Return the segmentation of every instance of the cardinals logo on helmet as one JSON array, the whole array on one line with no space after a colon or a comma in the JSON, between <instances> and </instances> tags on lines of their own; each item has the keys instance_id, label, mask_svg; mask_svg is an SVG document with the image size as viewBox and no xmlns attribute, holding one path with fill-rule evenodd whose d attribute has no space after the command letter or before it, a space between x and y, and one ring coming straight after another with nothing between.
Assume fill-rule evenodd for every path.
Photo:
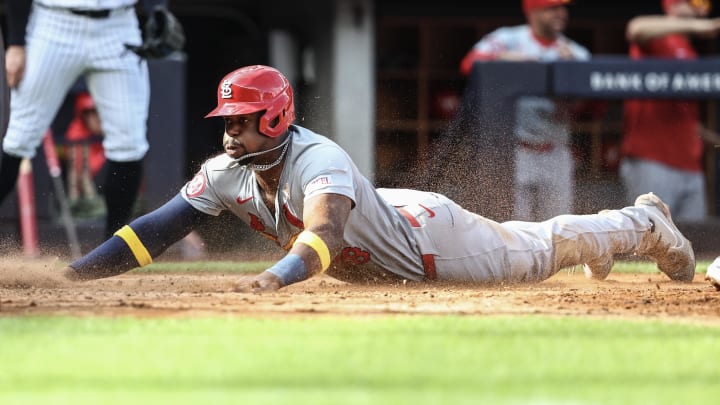
<instances>
[{"instance_id":1,"label":"cardinals logo on helmet","mask_svg":"<svg viewBox=\"0 0 720 405\"><path fill-rule=\"evenodd\" d=\"M232 93L231 82L228 80L224 80L221 85L221 97L224 99L228 99L232 98Z\"/></svg>"}]
</instances>

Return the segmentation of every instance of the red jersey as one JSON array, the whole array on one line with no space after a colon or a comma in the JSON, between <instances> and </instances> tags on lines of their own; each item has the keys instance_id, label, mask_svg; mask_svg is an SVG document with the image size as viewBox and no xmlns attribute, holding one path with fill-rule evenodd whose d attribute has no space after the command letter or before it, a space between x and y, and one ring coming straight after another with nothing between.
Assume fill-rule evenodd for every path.
<instances>
[{"instance_id":1,"label":"red jersey","mask_svg":"<svg viewBox=\"0 0 720 405\"><path fill-rule=\"evenodd\" d=\"M702 141L698 135L699 115L699 107L697 101L681 100L633 99L624 102L624 137L622 147L622 155L655 161L678 169L701 172ZM686 37L678 34L672 34L651 41L641 46L634 43L630 45L630 56L634 59L640 59L644 57L679 59L695 59L697 54Z\"/></svg>"}]
</instances>

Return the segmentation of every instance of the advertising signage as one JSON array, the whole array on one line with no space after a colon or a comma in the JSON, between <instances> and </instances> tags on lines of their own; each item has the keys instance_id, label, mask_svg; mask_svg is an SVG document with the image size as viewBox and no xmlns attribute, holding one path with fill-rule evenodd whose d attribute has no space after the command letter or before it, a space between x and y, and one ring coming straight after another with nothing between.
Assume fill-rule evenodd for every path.
<instances>
[{"instance_id":1,"label":"advertising signage","mask_svg":"<svg viewBox=\"0 0 720 405\"><path fill-rule=\"evenodd\" d=\"M552 93L557 96L603 98L720 98L720 59L701 59L693 61L685 61L654 59L648 59L640 61L623 58L602 59L597 58L586 62L556 62L553 67L550 80Z\"/></svg>"}]
</instances>

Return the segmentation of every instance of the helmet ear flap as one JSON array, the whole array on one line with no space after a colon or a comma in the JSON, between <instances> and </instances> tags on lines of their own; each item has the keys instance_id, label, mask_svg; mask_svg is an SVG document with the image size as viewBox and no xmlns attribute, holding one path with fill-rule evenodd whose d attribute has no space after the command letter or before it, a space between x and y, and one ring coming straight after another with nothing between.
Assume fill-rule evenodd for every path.
<instances>
[{"instance_id":1,"label":"helmet ear flap","mask_svg":"<svg viewBox=\"0 0 720 405\"><path fill-rule=\"evenodd\" d=\"M273 103L266 111L260 119L260 124L259 128L261 133L271 137L276 137L282 135L287 129L294 119L293 102L292 97L286 92L277 96Z\"/></svg>"}]
</instances>

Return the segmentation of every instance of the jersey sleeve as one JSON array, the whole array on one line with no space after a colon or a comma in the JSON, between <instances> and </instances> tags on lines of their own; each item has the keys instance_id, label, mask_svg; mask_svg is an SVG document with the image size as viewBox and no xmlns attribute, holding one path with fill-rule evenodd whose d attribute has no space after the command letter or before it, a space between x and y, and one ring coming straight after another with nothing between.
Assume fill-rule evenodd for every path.
<instances>
[{"instance_id":1,"label":"jersey sleeve","mask_svg":"<svg viewBox=\"0 0 720 405\"><path fill-rule=\"evenodd\" d=\"M214 187L213 178L208 174L211 172L208 168L208 162L205 162L200 169L191 180L186 183L181 189L181 195L192 207L204 213L215 216L218 216L225 208Z\"/></svg>"},{"instance_id":2,"label":"jersey sleeve","mask_svg":"<svg viewBox=\"0 0 720 405\"><path fill-rule=\"evenodd\" d=\"M475 44L465 56L461 62L460 71L465 75L469 75L475 61L488 61L497 59L500 54L508 49L508 42L505 34L503 33L506 31L501 28L489 33L477 42Z\"/></svg>"},{"instance_id":3,"label":"jersey sleeve","mask_svg":"<svg viewBox=\"0 0 720 405\"><path fill-rule=\"evenodd\" d=\"M355 189L353 171L353 166L348 155L337 147L325 145L316 148L310 159L306 159L305 164L301 165L300 177L303 190L304 198L306 200L317 195L330 193L343 195L355 202Z\"/></svg>"}]
</instances>

